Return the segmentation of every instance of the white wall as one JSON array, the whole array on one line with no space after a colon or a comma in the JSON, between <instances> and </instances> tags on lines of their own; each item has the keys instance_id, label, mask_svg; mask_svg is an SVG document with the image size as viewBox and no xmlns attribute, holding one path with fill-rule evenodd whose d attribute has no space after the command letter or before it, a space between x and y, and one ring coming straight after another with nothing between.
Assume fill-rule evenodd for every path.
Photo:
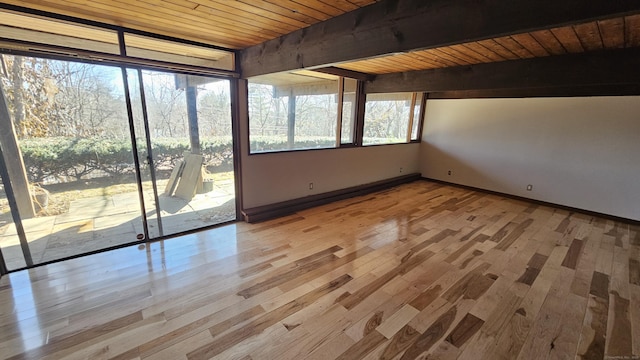
<instances>
[{"instance_id":1,"label":"white wall","mask_svg":"<svg viewBox=\"0 0 640 360\"><path fill-rule=\"evenodd\" d=\"M583 97L577 98L481 99L449 100L429 100L426 109L426 118L421 146L420 171L426 177L622 217L640 221L640 97ZM527 184L533 184L533 191L526 191ZM450 169L453 175L446 175Z\"/></svg>"},{"instance_id":2,"label":"white wall","mask_svg":"<svg viewBox=\"0 0 640 360\"><path fill-rule=\"evenodd\" d=\"M250 208L332 191L392 178L403 175L419 172L420 143L383 146L376 146L342 149L334 149L299 151L249 155L248 132L248 125L246 108L241 108L239 119L240 124L243 207ZM239 104L246 104L246 94L241 91ZM313 191L309 189L310 181L314 183Z\"/></svg>"},{"instance_id":3,"label":"white wall","mask_svg":"<svg viewBox=\"0 0 640 360\"><path fill-rule=\"evenodd\" d=\"M318 150L254 155L243 158L243 198L245 208L249 208L341 189L418 172L419 164L418 158L420 144L414 144L343 149ZM308 188L310 181L314 183L313 191ZM400 166L404 170L400 173Z\"/></svg>"}]
</instances>

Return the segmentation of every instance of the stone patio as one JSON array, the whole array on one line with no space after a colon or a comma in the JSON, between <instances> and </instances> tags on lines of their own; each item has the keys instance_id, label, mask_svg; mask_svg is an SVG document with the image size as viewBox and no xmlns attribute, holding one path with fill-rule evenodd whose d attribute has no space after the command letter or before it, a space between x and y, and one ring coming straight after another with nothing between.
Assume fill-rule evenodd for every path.
<instances>
[{"instance_id":1,"label":"stone patio","mask_svg":"<svg viewBox=\"0 0 640 360\"><path fill-rule=\"evenodd\" d=\"M144 233L138 194L133 192L113 195L78 199L71 202L67 213L55 216L48 216L22 220L34 264L39 263L137 241L136 235ZM190 202L175 197L159 196L163 234L164 236L221 223L235 218L234 185L233 180L222 180L215 183L212 191L204 194L197 194ZM10 270L26 266L14 224L10 223L0 228L0 244L7 266ZM150 238L160 236L155 205L152 200L152 193L148 191L145 195L145 204Z\"/></svg>"}]
</instances>

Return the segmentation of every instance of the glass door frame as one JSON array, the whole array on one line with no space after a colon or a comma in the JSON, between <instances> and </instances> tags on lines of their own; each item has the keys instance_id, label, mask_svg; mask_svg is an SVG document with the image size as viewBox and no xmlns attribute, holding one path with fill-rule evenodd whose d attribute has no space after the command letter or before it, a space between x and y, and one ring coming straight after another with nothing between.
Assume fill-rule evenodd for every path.
<instances>
[{"instance_id":1,"label":"glass door frame","mask_svg":"<svg viewBox=\"0 0 640 360\"><path fill-rule=\"evenodd\" d=\"M136 241L42 262L37 264L33 263L25 231L15 203L15 197L0 149L0 172L16 229L26 266L21 268L8 270L0 247L0 276L13 272L58 262L124 247L142 244L179 236L220 226L242 220L242 203L239 114L239 84L241 80L234 76L225 76L209 74L204 74L200 71L191 72L174 70L163 67L156 67L142 64L138 66L123 62L118 64L56 54L43 54L39 52L21 51L8 51L0 48L1 53L17 56L26 56L99 65L115 66L121 69L127 113L135 170L136 184L139 198L144 238ZM141 93L141 101L146 104L141 75L142 70L152 70L190 75L203 76L221 79L229 81L232 147L233 155L235 218L232 220L208 226L191 229L165 236L161 232L159 237L150 238L149 233L142 183L141 165L136 138L130 89L126 70L134 70L138 71ZM150 162L153 170L152 153L149 132L148 116L144 104L143 109L143 120L148 158L145 160ZM161 215L158 208L158 193L154 178L154 198L159 225L161 225Z\"/></svg>"}]
</instances>

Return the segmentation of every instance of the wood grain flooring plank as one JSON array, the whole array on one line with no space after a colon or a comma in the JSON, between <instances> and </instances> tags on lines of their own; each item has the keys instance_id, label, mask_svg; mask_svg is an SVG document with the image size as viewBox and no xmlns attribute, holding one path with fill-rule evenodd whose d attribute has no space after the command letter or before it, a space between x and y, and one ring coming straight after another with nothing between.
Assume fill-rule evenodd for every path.
<instances>
[{"instance_id":1,"label":"wood grain flooring plank","mask_svg":"<svg viewBox=\"0 0 640 360\"><path fill-rule=\"evenodd\" d=\"M363 333L363 337L367 335L373 331L382 323L384 311L376 311L373 316L370 317L367 321L365 325Z\"/></svg>"},{"instance_id":2,"label":"wood grain flooring plank","mask_svg":"<svg viewBox=\"0 0 640 360\"><path fill-rule=\"evenodd\" d=\"M464 253L475 245L475 241L470 241L468 242L467 242L457 250L448 256L444 261L449 263L453 263L456 260Z\"/></svg>"},{"instance_id":3,"label":"wood grain flooring plank","mask_svg":"<svg viewBox=\"0 0 640 360\"><path fill-rule=\"evenodd\" d=\"M285 254L282 254L277 256L259 263L243 269L238 272L238 275L242 278L248 277L259 273L263 271L268 269L273 268L272 262L283 259L287 257Z\"/></svg>"},{"instance_id":4,"label":"wood grain flooring plank","mask_svg":"<svg viewBox=\"0 0 640 360\"><path fill-rule=\"evenodd\" d=\"M398 266L377 279L368 285L359 290L340 302L346 309L351 309L357 305L380 288L397 276L402 275L414 268L435 254L429 251L425 251L414 255L409 253L409 258Z\"/></svg>"},{"instance_id":5,"label":"wood grain flooring plank","mask_svg":"<svg viewBox=\"0 0 640 360\"><path fill-rule=\"evenodd\" d=\"M88 340L90 340L105 334L118 330L142 320L142 313L140 312L133 313L94 327L68 336L48 339L49 341L44 345L36 348L27 352L22 355L10 357L7 359L30 359L43 358L44 356L56 353Z\"/></svg>"},{"instance_id":6,"label":"wood grain flooring plank","mask_svg":"<svg viewBox=\"0 0 640 360\"><path fill-rule=\"evenodd\" d=\"M563 308L570 290L569 286L572 280L571 277L572 272L570 269L562 268L560 273L556 278L550 289L548 294L533 324L520 353L517 359L537 359L549 357L550 353L555 347L557 332L563 314L558 310Z\"/></svg>"},{"instance_id":7,"label":"wood grain flooring plank","mask_svg":"<svg viewBox=\"0 0 640 360\"><path fill-rule=\"evenodd\" d=\"M401 329L414 317L421 311L416 309L410 305L407 304L393 314L378 326L376 330L387 338L390 339Z\"/></svg>"},{"instance_id":8,"label":"wood grain flooring plank","mask_svg":"<svg viewBox=\"0 0 640 360\"><path fill-rule=\"evenodd\" d=\"M640 261L636 259L634 259L630 257L629 260L629 283L631 284L640 286Z\"/></svg>"},{"instance_id":9,"label":"wood grain flooring plank","mask_svg":"<svg viewBox=\"0 0 640 360\"><path fill-rule=\"evenodd\" d=\"M379 358L381 360L390 360L395 358L403 352L413 344L421 334L410 326L406 325L396 333L390 341L385 347L383 352Z\"/></svg>"},{"instance_id":10,"label":"wood grain flooring plank","mask_svg":"<svg viewBox=\"0 0 640 360\"><path fill-rule=\"evenodd\" d=\"M610 298L610 302L608 318L609 319L607 329L605 356L613 358L618 357L632 357L632 333L629 310L630 306L630 300L621 297L617 291L612 291Z\"/></svg>"},{"instance_id":11,"label":"wood grain flooring plank","mask_svg":"<svg viewBox=\"0 0 640 360\"><path fill-rule=\"evenodd\" d=\"M208 358L241 360L258 359L331 359L340 358L385 359L415 358L426 359L597 359L640 355L640 231L639 225L429 181L416 181L370 195L332 203L260 224L238 223L165 242L146 244L144 249L125 248L0 277L0 358L76 359L101 358L158 360Z\"/></svg>"},{"instance_id":12,"label":"wood grain flooring plank","mask_svg":"<svg viewBox=\"0 0 640 360\"><path fill-rule=\"evenodd\" d=\"M460 237L460 242L464 242L472 238L473 237L474 241L477 237L476 234L482 230L486 225L487 224L483 224L473 228L473 230L468 233L461 238ZM472 221L475 220L475 217L473 217Z\"/></svg>"},{"instance_id":13,"label":"wood grain flooring plank","mask_svg":"<svg viewBox=\"0 0 640 360\"><path fill-rule=\"evenodd\" d=\"M487 263L482 263L461 278L442 294L443 298L452 303L461 297L470 298L477 298L479 293L483 293L493 284L493 280L481 275L485 271L491 266Z\"/></svg>"},{"instance_id":14,"label":"wood grain flooring plank","mask_svg":"<svg viewBox=\"0 0 640 360\"><path fill-rule=\"evenodd\" d=\"M516 315L522 301L522 297L517 296L513 291L507 291L492 312L486 318L475 341L468 345L461 355L463 357L470 357L480 358L484 355L489 353L492 358L494 345L502 330L505 329L510 320ZM472 316L475 308L473 308L471 312Z\"/></svg>"},{"instance_id":15,"label":"wood grain flooring plank","mask_svg":"<svg viewBox=\"0 0 640 360\"><path fill-rule=\"evenodd\" d=\"M343 333L339 333L336 337L326 342L320 346L305 358L307 360L314 360L335 359L356 343L347 335Z\"/></svg>"},{"instance_id":16,"label":"wood grain flooring plank","mask_svg":"<svg viewBox=\"0 0 640 360\"><path fill-rule=\"evenodd\" d=\"M322 299L318 302L286 319L285 322L290 322L301 323L297 329L303 330L307 334L313 334L313 336L299 337L295 336L287 337L287 340L283 340L278 352L274 352L266 357L287 358L308 358L306 357L324 344L331 341L340 334L345 334L345 329L349 327L351 323L347 317L347 310L336 304L331 301L335 293ZM263 357L264 353L256 353L256 357ZM292 335L299 330L292 330ZM349 341L353 344L356 341Z\"/></svg>"},{"instance_id":17,"label":"wood grain flooring plank","mask_svg":"<svg viewBox=\"0 0 640 360\"><path fill-rule=\"evenodd\" d=\"M559 327L553 336L553 342L554 346L550 349L549 356L549 360L557 360L570 358L574 358L576 353L582 327L588 299L572 293L568 293L566 304L571 304L571 306L565 306Z\"/></svg>"},{"instance_id":18,"label":"wood grain flooring plank","mask_svg":"<svg viewBox=\"0 0 640 360\"><path fill-rule=\"evenodd\" d=\"M453 266L447 263L438 261L431 261L427 260L427 261L401 276L410 284L408 285L420 291L425 291L441 278L450 272Z\"/></svg>"},{"instance_id":19,"label":"wood grain flooring plank","mask_svg":"<svg viewBox=\"0 0 640 360\"><path fill-rule=\"evenodd\" d=\"M631 285L629 290L630 294L630 306L629 311L630 319L632 330L632 353L637 356L640 356L640 306L638 305L640 302L640 286Z\"/></svg>"},{"instance_id":20,"label":"wood grain flooring plank","mask_svg":"<svg viewBox=\"0 0 640 360\"><path fill-rule=\"evenodd\" d=\"M481 328L484 323L484 321L478 318L471 314L467 313L461 321L453 330L447 337L445 340L458 348L462 347L462 345L472 337Z\"/></svg>"},{"instance_id":21,"label":"wood grain flooring plank","mask_svg":"<svg viewBox=\"0 0 640 360\"><path fill-rule=\"evenodd\" d=\"M433 236L418 244L414 246L410 249L411 252L416 253L420 252L428 246L439 242L450 236L453 236L459 233L459 231L455 231L450 229L446 229L441 231Z\"/></svg>"},{"instance_id":22,"label":"wood grain flooring plank","mask_svg":"<svg viewBox=\"0 0 640 360\"><path fill-rule=\"evenodd\" d=\"M352 346L346 351L336 358L336 360L347 360L358 359L362 358L379 346L387 340L383 335L376 331L373 331Z\"/></svg>"},{"instance_id":23,"label":"wood grain flooring plank","mask_svg":"<svg viewBox=\"0 0 640 360\"><path fill-rule=\"evenodd\" d=\"M417 297L410 302L411 306L421 311L423 310L435 300L439 297L442 291L442 286L439 284L437 284L422 293Z\"/></svg>"},{"instance_id":24,"label":"wood grain flooring plank","mask_svg":"<svg viewBox=\"0 0 640 360\"><path fill-rule=\"evenodd\" d=\"M582 359L600 359L604 358L606 341L606 336L609 306L609 277L605 274L595 271L592 278L590 289L590 295L577 355Z\"/></svg>"},{"instance_id":25,"label":"wood grain flooring plank","mask_svg":"<svg viewBox=\"0 0 640 360\"><path fill-rule=\"evenodd\" d=\"M535 253L531 258L527 264L527 268L517 281L523 283L527 285L532 285L535 280L542 269L548 257L538 253Z\"/></svg>"},{"instance_id":26,"label":"wood grain flooring plank","mask_svg":"<svg viewBox=\"0 0 640 360\"><path fill-rule=\"evenodd\" d=\"M515 313L505 325L503 331L496 335L496 339L491 343L485 346L488 348L484 352L482 357L475 357L477 358L489 360L498 359L507 359L511 360L517 358L522 348L531 329L532 324L527 318L519 313Z\"/></svg>"},{"instance_id":27,"label":"wood grain flooring plank","mask_svg":"<svg viewBox=\"0 0 640 360\"><path fill-rule=\"evenodd\" d=\"M213 342L205 346L199 348L187 354L188 360L199 359L207 359L228 349L243 340L260 333L270 326L310 305L314 301L328 293L340 287L352 279L349 275L345 275L320 288L310 292L289 303L286 304L256 319L243 327L216 338Z\"/></svg>"},{"instance_id":28,"label":"wood grain flooring plank","mask_svg":"<svg viewBox=\"0 0 640 360\"><path fill-rule=\"evenodd\" d=\"M460 269L464 269L468 267L471 264L480 256L484 254L484 252L476 249L477 250L473 250L473 252L460 263L459 267Z\"/></svg>"},{"instance_id":29,"label":"wood grain flooring plank","mask_svg":"<svg viewBox=\"0 0 640 360\"><path fill-rule=\"evenodd\" d=\"M457 309L455 305L454 305L442 315L428 328L422 333L404 353L400 359L403 360L410 359L414 359L431 348L436 342L442 338L450 327L451 327L456 316Z\"/></svg>"},{"instance_id":30,"label":"wood grain flooring plank","mask_svg":"<svg viewBox=\"0 0 640 360\"><path fill-rule=\"evenodd\" d=\"M569 213L558 225L554 231L561 233L564 233L567 229L568 228L570 223L571 223L571 219L572 213Z\"/></svg>"},{"instance_id":31,"label":"wood grain flooring plank","mask_svg":"<svg viewBox=\"0 0 640 360\"><path fill-rule=\"evenodd\" d=\"M334 252L343 249L337 245L317 253L295 261L291 267L276 276L272 276L267 279L256 284L240 290L237 294L247 299L259 293L277 286L311 271L338 259L333 253Z\"/></svg>"},{"instance_id":32,"label":"wood grain flooring plank","mask_svg":"<svg viewBox=\"0 0 640 360\"><path fill-rule=\"evenodd\" d=\"M574 239L571 244L567 253L562 263L562 266L572 269L576 269L577 264L580 256L582 252L583 241L578 239Z\"/></svg>"},{"instance_id":33,"label":"wood grain flooring plank","mask_svg":"<svg viewBox=\"0 0 640 360\"><path fill-rule=\"evenodd\" d=\"M208 329L211 334L215 336L220 330L220 324L222 324L222 330L226 330L230 327L256 316L264 313L264 309L259 306L255 306L249 309L218 323L218 326L210 327L212 321L217 321L221 314L220 312L201 317L201 318L177 329L157 337L152 340L138 346L138 350L142 357L147 357L182 341L200 332Z\"/></svg>"},{"instance_id":34,"label":"wood grain flooring plank","mask_svg":"<svg viewBox=\"0 0 640 360\"><path fill-rule=\"evenodd\" d=\"M165 320L160 314L134 322L124 327L85 339L81 342L42 357L40 358L44 360L65 358L72 360L76 359L99 358L110 358L127 352L135 348L140 341L145 341L154 335L165 324Z\"/></svg>"},{"instance_id":35,"label":"wood grain flooring plank","mask_svg":"<svg viewBox=\"0 0 640 360\"><path fill-rule=\"evenodd\" d=\"M413 288L406 288L400 291L390 294L381 289L366 299L359 305L353 309L348 311L347 317L352 324L344 331L355 341L359 341L364 335L367 324L376 312L382 312L381 324L388 320L404 307L408 306L407 302L419 294Z\"/></svg>"},{"instance_id":36,"label":"wood grain flooring plank","mask_svg":"<svg viewBox=\"0 0 640 360\"><path fill-rule=\"evenodd\" d=\"M606 332L609 301L596 296L591 295L589 301L579 344L577 356L581 359L589 360L592 359L603 359L605 354Z\"/></svg>"},{"instance_id":37,"label":"wood grain flooring plank","mask_svg":"<svg viewBox=\"0 0 640 360\"><path fill-rule=\"evenodd\" d=\"M640 226L630 225L630 234L629 241L630 245L636 246L640 246Z\"/></svg>"},{"instance_id":38,"label":"wood grain flooring plank","mask_svg":"<svg viewBox=\"0 0 640 360\"><path fill-rule=\"evenodd\" d=\"M514 222L509 222L500 229L493 235L488 240L498 243L504 239L507 235L515 230L518 226L518 224Z\"/></svg>"},{"instance_id":39,"label":"wood grain flooring plank","mask_svg":"<svg viewBox=\"0 0 640 360\"><path fill-rule=\"evenodd\" d=\"M516 228L501 240L495 248L498 250L505 250L509 248L518 238L524 234L527 228L533 223L534 219L526 219L523 223L519 224Z\"/></svg>"},{"instance_id":40,"label":"wood grain flooring plank","mask_svg":"<svg viewBox=\"0 0 640 360\"><path fill-rule=\"evenodd\" d=\"M609 276L605 274L595 271L592 278L589 294L596 296L600 298L608 301L609 295Z\"/></svg>"},{"instance_id":41,"label":"wood grain flooring plank","mask_svg":"<svg viewBox=\"0 0 640 360\"><path fill-rule=\"evenodd\" d=\"M250 309L246 310L225 320L216 324L208 329L214 339L217 335L218 336L236 325L240 324L257 316L264 314L264 309L259 306L255 306Z\"/></svg>"},{"instance_id":42,"label":"wood grain flooring plank","mask_svg":"<svg viewBox=\"0 0 640 360\"><path fill-rule=\"evenodd\" d=\"M581 259L576 268L576 272L571 287L571 291L575 294L585 297L588 297L592 277L595 270L595 264L597 256L597 250L600 246L600 241L602 237L602 231L598 227L594 227L594 233L588 239L584 240L583 249Z\"/></svg>"},{"instance_id":43,"label":"wood grain flooring plank","mask_svg":"<svg viewBox=\"0 0 640 360\"><path fill-rule=\"evenodd\" d=\"M317 283L319 281L324 282L327 275L341 273L341 275L347 272L347 268L355 267L359 263L358 260L363 258L367 255L374 252L374 249L368 246L365 246L338 258L331 257L331 259L324 263L306 272L280 283L278 287L285 292L298 287L306 283L313 284ZM358 276L352 273L351 276Z\"/></svg>"}]
</instances>

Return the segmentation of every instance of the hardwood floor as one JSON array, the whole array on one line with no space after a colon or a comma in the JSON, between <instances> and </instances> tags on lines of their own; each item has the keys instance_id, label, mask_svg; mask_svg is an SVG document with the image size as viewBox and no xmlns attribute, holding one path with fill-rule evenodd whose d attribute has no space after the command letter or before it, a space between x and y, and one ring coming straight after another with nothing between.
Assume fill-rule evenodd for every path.
<instances>
[{"instance_id":1,"label":"hardwood floor","mask_svg":"<svg viewBox=\"0 0 640 360\"><path fill-rule=\"evenodd\" d=\"M0 357L8 359L210 359L571 359L640 359L640 226L425 181L418 181L392 189L307 210L288 217L253 225L242 223L138 247L127 248L11 274L0 279Z\"/></svg>"}]
</instances>

